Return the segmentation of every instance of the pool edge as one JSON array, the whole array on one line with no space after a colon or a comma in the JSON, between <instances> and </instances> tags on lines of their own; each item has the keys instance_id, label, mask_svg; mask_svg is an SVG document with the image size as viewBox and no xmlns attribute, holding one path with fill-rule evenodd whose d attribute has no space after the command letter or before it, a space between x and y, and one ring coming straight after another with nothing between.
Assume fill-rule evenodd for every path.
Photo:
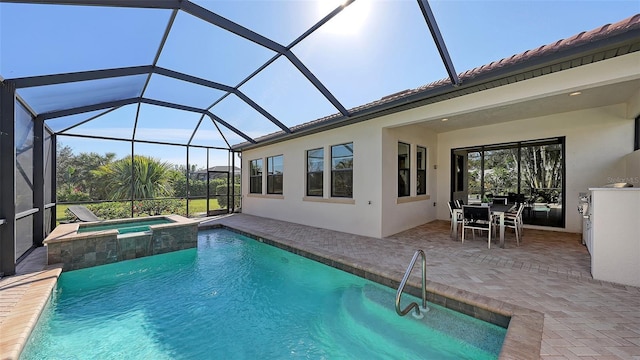
<instances>
[{"instance_id":1,"label":"pool edge","mask_svg":"<svg viewBox=\"0 0 640 360\"><path fill-rule=\"evenodd\" d=\"M444 284L428 280L427 275L427 300L474 317L506 328L507 332L498 359L539 359L542 341L544 314L537 311L460 289ZM323 255L299 248L278 240L267 234L256 234L224 224L214 224L200 225L199 230L222 228L244 235L260 242L265 243L327 265L392 288L397 288L403 275L402 273L380 273L374 270L376 264L350 263L348 259L340 258L335 259L327 255ZM417 282L410 279L406 288L407 292L415 296L420 296L420 286Z\"/></svg>"},{"instance_id":2,"label":"pool edge","mask_svg":"<svg viewBox=\"0 0 640 360\"><path fill-rule=\"evenodd\" d=\"M8 284L4 284L0 291L4 291L11 288L15 290L16 288L25 287L24 291L9 315L0 323L0 332L2 336L0 343L0 359L18 360L27 342L55 288L59 277L62 272L62 264L47 265L42 271L16 276L15 280Z\"/></svg>"}]
</instances>

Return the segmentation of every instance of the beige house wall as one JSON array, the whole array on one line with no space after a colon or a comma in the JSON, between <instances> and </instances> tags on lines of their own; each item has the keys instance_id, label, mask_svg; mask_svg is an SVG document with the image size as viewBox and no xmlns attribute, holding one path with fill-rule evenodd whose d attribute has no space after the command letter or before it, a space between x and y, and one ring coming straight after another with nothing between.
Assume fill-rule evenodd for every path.
<instances>
[{"instance_id":1,"label":"beige house wall","mask_svg":"<svg viewBox=\"0 0 640 360\"><path fill-rule=\"evenodd\" d=\"M381 169L381 128L367 123L361 123L251 150L245 150L242 155L243 171L242 178L243 184L249 184L249 161L258 158L265 158L264 169L266 173L266 157L280 155L284 157L283 195L259 195L249 194L249 186L243 186L243 212L249 214L329 229L375 237L379 237L381 233L381 225L380 216L382 204ZM353 199L330 198L330 146L353 142L354 155L353 182ZM306 151L321 147L325 148L324 198L306 197ZM262 184L266 194L266 177Z\"/></svg>"},{"instance_id":2,"label":"beige house wall","mask_svg":"<svg viewBox=\"0 0 640 360\"><path fill-rule=\"evenodd\" d=\"M384 128L382 132L382 195L383 199L382 216L382 236L388 236L436 219L436 209L434 205L437 189L437 172L434 168L437 158L437 134L422 126L415 125L390 128ZM398 142L406 143L411 145L410 196L398 198L398 163L397 159L398 149ZM419 196L416 194L417 174L417 146L425 147L427 151L427 162L426 166L427 180L427 194Z\"/></svg>"},{"instance_id":3,"label":"beige house wall","mask_svg":"<svg viewBox=\"0 0 640 360\"><path fill-rule=\"evenodd\" d=\"M632 163L637 157L627 158L633 151L633 118L640 107L640 101L634 97L620 104L556 113L534 117L530 116L550 96L564 96L571 92L640 78L637 67L640 62L640 53L633 53L611 59L455 98L346 126L258 148L243 151L243 184L249 184L249 160L284 154L284 196L248 195L248 185L243 187L243 209L245 213L346 232L376 237L386 236L437 219L449 219L446 205L450 192L450 153L452 148L563 136L566 137L566 203L567 211L565 232L581 232L581 220L576 211L578 193L608 183L610 179L638 172ZM412 147L412 162L415 162L415 145L428 147L428 197L414 197L408 201L397 198L397 141L408 142ZM348 201L329 199L330 165L330 146L353 141L354 147L353 199ZM306 150L325 147L325 194L323 200L305 198ZM445 117L478 114L476 123L461 125L465 129L437 133L429 129L429 125L438 123ZM491 112L513 106L509 116L514 120L480 127L483 121L492 121ZM415 166L412 166L412 183L415 184Z\"/></svg>"}]
</instances>

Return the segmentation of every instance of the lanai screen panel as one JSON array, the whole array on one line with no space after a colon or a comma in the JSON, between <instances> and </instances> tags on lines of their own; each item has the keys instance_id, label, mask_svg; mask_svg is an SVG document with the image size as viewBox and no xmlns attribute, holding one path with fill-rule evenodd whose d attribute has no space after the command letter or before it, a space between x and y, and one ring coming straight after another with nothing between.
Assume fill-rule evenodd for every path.
<instances>
[{"instance_id":1,"label":"lanai screen panel","mask_svg":"<svg viewBox=\"0 0 640 360\"><path fill-rule=\"evenodd\" d=\"M112 109L99 110L82 113L60 117L53 118L45 120L45 123L53 132L57 133L74 126L78 125L91 119L107 113L115 109L111 108Z\"/></svg>"},{"instance_id":2,"label":"lanai screen panel","mask_svg":"<svg viewBox=\"0 0 640 360\"><path fill-rule=\"evenodd\" d=\"M230 144L225 142L224 127L220 126L216 127L216 126L210 117L205 115L191 140L190 145L205 146L224 148L228 148ZM199 166L204 162L198 162Z\"/></svg>"},{"instance_id":3,"label":"lanai screen panel","mask_svg":"<svg viewBox=\"0 0 640 360\"><path fill-rule=\"evenodd\" d=\"M137 75L76 82L20 89L16 92L26 100L37 113L45 113L62 110L126 99L139 97L141 93L147 78L147 75ZM90 98L86 94L91 94Z\"/></svg>"},{"instance_id":4,"label":"lanai screen panel","mask_svg":"<svg viewBox=\"0 0 640 360\"><path fill-rule=\"evenodd\" d=\"M417 87L438 79L446 78L447 74L429 32L427 25L416 1L382 1L378 2L356 1L319 30L297 45L292 50L325 85L345 107L350 108L365 104L396 92Z\"/></svg>"},{"instance_id":5,"label":"lanai screen panel","mask_svg":"<svg viewBox=\"0 0 640 360\"><path fill-rule=\"evenodd\" d=\"M197 0L193 2L224 17L286 46L328 14L327 8L333 9L340 5L342 1L317 0L295 1L221 1Z\"/></svg>"},{"instance_id":6,"label":"lanai screen panel","mask_svg":"<svg viewBox=\"0 0 640 360\"><path fill-rule=\"evenodd\" d=\"M205 109L211 105L215 99L219 98L226 93L221 90L188 82L157 74L153 74L150 79L147 89L144 93L144 97L148 99L158 100L175 104L179 104L202 109Z\"/></svg>"},{"instance_id":7,"label":"lanai screen panel","mask_svg":"<svg viewBox=\"0 0 640 360\"><path fill-rule=\"evenodd\" d=\"M107 112L102 111L90 117L85 116L83 121L76 123L74 127L67 128L61 133L66 135L71 134L128 140L132 140L136 117L138 112L138 104L132 104L112 109ZM94 116L98 117L92 118Z\"/></svg>"},{"instance_id":8,"label":"lanai screen panel","mask_svg":"<svg viewBox=\"0 0 640 360\"><path fill-rule=\"evenodd\" d=\"M24 77L132 67L145 67L135 84L123 79L68 85L52 85L38 89L22 88L17 91L36 112L46 112L137 96L188 106L207 107L226 102L225 90L233 93L240 89L270 115L236 116L225 109L224 114L233 118L229 123L256 138L282 129L271 117L289 127L314 120L353 108L398 92L422 86L448 77L417 1L234 1L184 0L178 1L98 1L89 6L75 5L84 1L66 2L62 5L32 4L0 2L0 77L10 80ZM565 38L636 14L638 10L636 1L580 2L561 2L550 12L538 2L513 2L431 1L431 5L456 71L460 72ZM223 90L202 89L202 85L181 84L186 80L168 80L163 75L146 73L160 67L220 84ZM316 23L333 12L338 14L317 29ZM127 6L159 6L177 6L173 9L136 8ZM231 112L243 113L248 105L244 103ZM234 24L226 31L217 19ZM236 135L233 144L248 140Z\"/></svg>"},{"instance_id":9,"label":"lanai screen panel","mask_svg":"<svg viewBox=\"0 0 640 360\"><path fill-rule=\"evenodd\" d=\"M286 126L291 127L311 119L316 119L339 111L323 96L321 92L308 81L301 72L296 69L286 57L280 57L241 87L240 90L274 116Z\"/></svg>"},{"instance_id":10,"label":"lanai screen panel","mask_svg":"<svg viewBox=\"0 0 640 360\"><path fill-rule=\"evenodd\" d=\"M12 78L134 66L152 64L172 11L163 10L108 7L1 3L0 7L1 21L0 42L2 46L2 61L0 61L0 73L5 78Z\"/></svg>"},{"instance_id":11,"label":"lanai screen panel","mask_svg":"<svg viewBox=\"0 0 640 360\"><path fill-rule=\"evenodd\" d=\"M15 178L16 200L16 213L18 213L33 209L34 173L34 169L33 165L34 155L33 149L34 143L34 123L29 113L20 105L16 105L15 141L16 147L16 174Z\"/></svg>"},{"instance_id":12,"label":"lanai screen panel","mask_svg":"<svg viewBox=\"0 0 640 360\"><path fill-rule=\"evenodd\" d=\"M272 51L193 16L187 13L179 12L173 25L162 53L158 61L158 66L230 86L235 86L275 54Z\"/></svg>"},{"instance_id":13,"label":"lanai screen panel","mask_svg":"<svg viewBox=\"0 0 640 360\"><path fill-rule=\"evenodd\" d=\"M141 104L135 134L135 140L156 141L174 144L187 144L200 118L201 114L193 112L180 110L147 104ZM183 158L186 154L182 154Z\"/></svg>"},{"instance_id":14,"label":"lanai screen panel","mask_svg":"<svg viewBox=\"0 0 640 360\"><path fill-rule=\"evenodd\" d=\"M256 110L234 95L230 95L223 100L211 109L211 112L244 133L253 138L274 132L281 131L281 129ZM233 144L242 142L245 140L234 133L229 140Z\"/></svg>"}]
</instances>

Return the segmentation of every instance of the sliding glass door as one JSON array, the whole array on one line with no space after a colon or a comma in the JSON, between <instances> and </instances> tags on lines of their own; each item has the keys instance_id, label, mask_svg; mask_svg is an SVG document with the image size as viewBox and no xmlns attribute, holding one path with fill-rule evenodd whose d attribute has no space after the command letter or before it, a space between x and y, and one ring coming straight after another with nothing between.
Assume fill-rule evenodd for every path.
<instances>
[{"instance_id":1,"label":"sliding glass door","mask_svg":"<svg viewBox=\"0 0 640 360\"><path fill-rule=\"evenodd\" d=\"M461 200L471 204L491 201L497 198L504 198L509 203L525 203L525 209L523 215L525 223L544 226L564 227L564 137L511 143L493 144L452 150L451 196L453 200Z\"/></svg>"},{"instance_id":2,"label":"sliding glass door","mask_svg":"<svg viewBox=\"0 0 640 360\"><path fill-rule=\"evenodd\" d=\"M564 160L562 143L545 142L547 143L529 144L521 148L521 155L522 163L520 183L520 193L524 195L527 205L524 215L527 219L529 224L562 227L564 223L563 209L564 187Z\"/></svg>"}]
</instances>

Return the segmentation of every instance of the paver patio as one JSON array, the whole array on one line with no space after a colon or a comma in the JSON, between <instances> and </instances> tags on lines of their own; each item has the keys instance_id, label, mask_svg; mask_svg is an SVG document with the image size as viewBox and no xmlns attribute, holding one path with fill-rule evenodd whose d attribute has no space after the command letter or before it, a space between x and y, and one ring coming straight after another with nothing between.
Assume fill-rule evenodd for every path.
<instances>
[{"instance_id":1,"label":"paver patio","mask_svg":"<svg viewBox=\"0 0 640 360\"><path fill-rule=\"evenodd\" d=\"M539 358L547 359L640 359L640 288L592 280L590 273L590 257L577 234L527 229L520 247L516 247L513 232L507 231L505 250L495 246L487 250L486 236L477 235L477 239L466 241L464 245L449 238L449 222L435 221L383 239L365 237L242 214L235 214L202 222L202 226L223 225L317 255L400 280L416 249L423 249L427 255L427 269L428 287L441 284L536 311L545 314ZM30 283L20 287L18 280L31 278L42 273L44 258L42 249L38 249L18 267L18 275L0 280L0 329L6 331L7 321L26 295L25 289ZM11 353L3 338L0 354L4 358ZM537 354L528 354L527 358L535 358Z\"/></svg>"}]
</instances>

